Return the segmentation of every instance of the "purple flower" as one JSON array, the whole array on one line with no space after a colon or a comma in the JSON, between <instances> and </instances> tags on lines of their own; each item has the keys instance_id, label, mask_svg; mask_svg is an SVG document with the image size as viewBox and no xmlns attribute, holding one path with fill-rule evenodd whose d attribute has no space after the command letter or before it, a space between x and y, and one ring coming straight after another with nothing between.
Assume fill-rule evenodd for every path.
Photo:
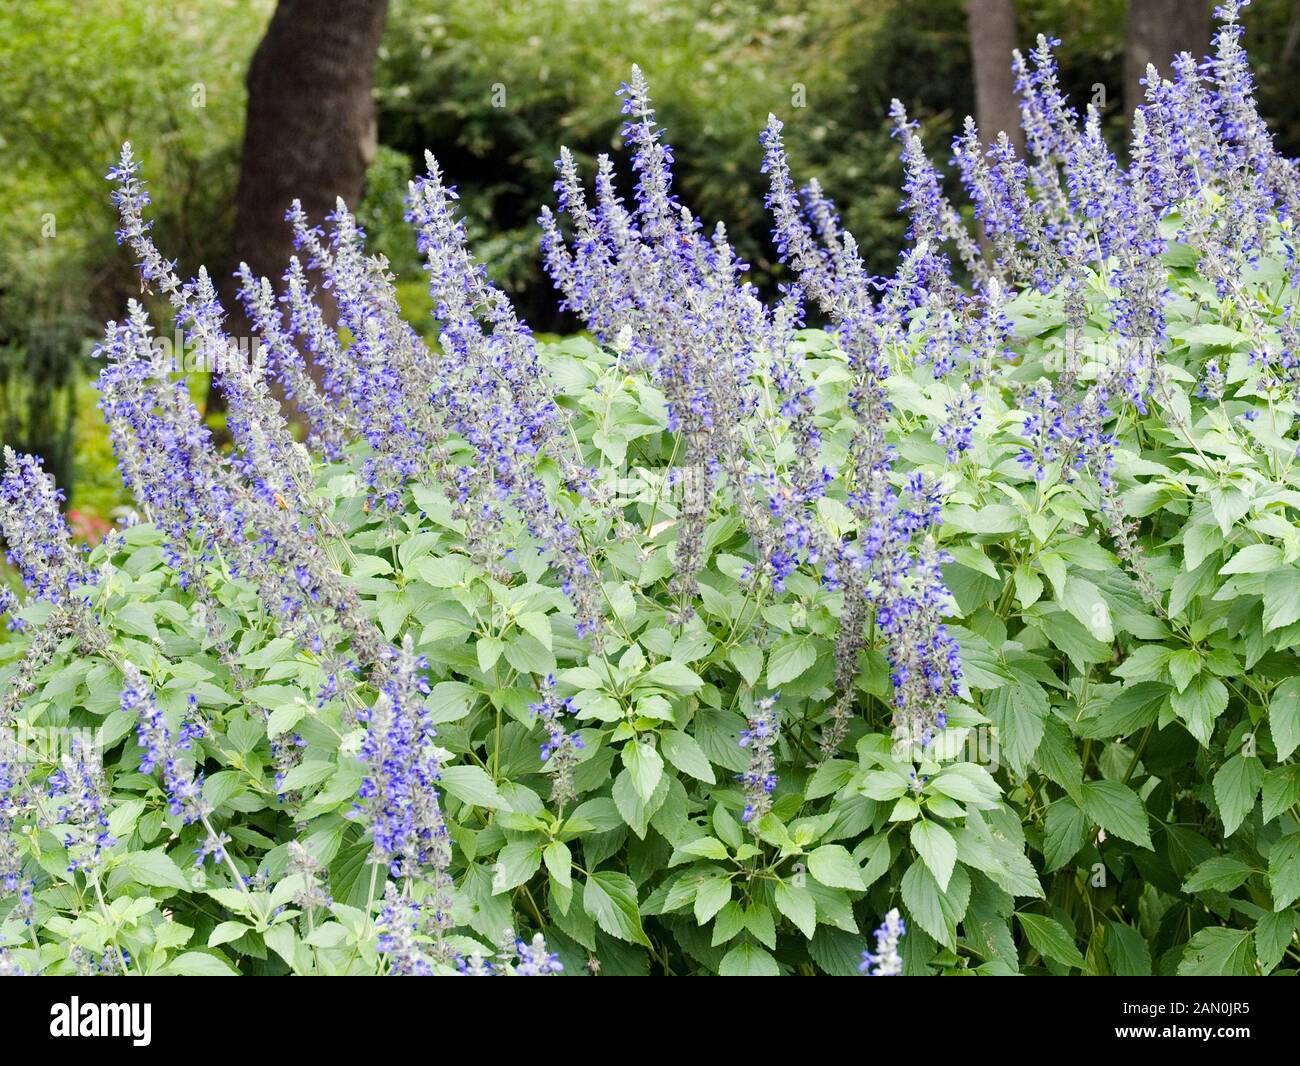
<instances>
[{"instance_id":1,"label":"purple flower","mask_svg":"<svg viewBox=\"0 0 1300 1066\"><path fill-rule=\"evenodd\" d=\"M875 951L863 950L859 973L875 976L893 976L902 975L903 961L898 949L900 942L906 932L905 922L896 907L887 913L881 926L877 928L874 934L876 940Z\"/></svg>"},{"instance_id":2,"label":"purple flower","mask_svg":"<svg viewBox=\"0 0 1300 1066\"><path fill-rule=\"evenodd\" d=\"M563 717L578 713L572 699L559 697L555 691L555 678L549 674L542 685L541 700L530 705L530 712L540 719L545 735L540 750L540 757L553 777L552 800L562 805L576 798L573 777L584 742L578 733L566 731Z\"/></svg>"},{"instance_id":3,"label":"purple flower","mask_svg":"<svg viewBox=\"0 0 1300 1066\"><path fill-rule=\"evenodd\" d=\"M750 750L749 766L737 779L742 783L745 795L745 806L741 817L743 822L755 826L771 810L773 794L779 781L775 771L775 748L779 734L779 718L775 710L780 694L775 693L756 700L746 728L740 732L739 745Z\"/></svg>"},{"instance_id":4,"label":"purple flower","mask_svg":"<svg viewBox=\"0 0 1300 1066\"><path fill-rule=\"evenodd\" d=\"M204 735L199 723L183 723L178 732L173 733L148 684L134 664L126 663L123 668L124 682L120 703L122 712L135 715L137 720L137 740L142 750L139 767L141 773L149 775L161 768L164 788L172 815L180 817L185 825L205 821L213 809L203 795L203 773L196 770L191 753L194 749L193 740Z\"/></svg>"}]
</instances>

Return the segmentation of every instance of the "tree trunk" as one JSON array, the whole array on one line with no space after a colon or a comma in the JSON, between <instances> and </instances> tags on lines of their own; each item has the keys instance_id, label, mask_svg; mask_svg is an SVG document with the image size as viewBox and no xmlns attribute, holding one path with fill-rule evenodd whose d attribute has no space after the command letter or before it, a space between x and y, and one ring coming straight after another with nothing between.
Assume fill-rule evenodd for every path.
<instances>
[{"instance_id":1,"label":"tree trunk","mask_svg":"<svg viewBox=\"0 0 1300 1066\"><path fill-rule=\"evenodd\" d=\"M966 0L976 101L976 120L984 143L993 143L1000 132L1006 132L1018 149L1023 149L1023 137L1012 69L1012 52L1017 46L1016 15L1013 0Z\"/></svg>"},{"instance_id":2,"label":"tree trunk","mask_svg":"<svg viewBox=\"0 0 1300 1066\"><path fill-rule=\"evenodd\" d=\"M1163 76L1169 72L1172 59L1181 52L1191 52L1198 60L1208 54L1210 41L1210 0L1130 0L1125 57L1125 108L1129 120L1145 97L1145 88L1140 82L1145 77L1147 64L1154 63Z\"/></svg>"},{"instance_id":3,"label":"tree trunk","mask_svg":"<svg viewBox=\"0 0 1300 1066\"><path fill-rule=\"evenodd\" d=\"M389 0L281 0L251 61L247 77L248 99L246 125L237 195L232 268L243 260L257 273L278 282L293 252L292 231L284 216L292 200L298 198L309 218L318 223L341 196L354 210L362 193L365 173L376 147L376 119L372 93L374 69ZM245 337L249 331L227 272L223 295L231 332Z\"/></svg>"}]
</instances>

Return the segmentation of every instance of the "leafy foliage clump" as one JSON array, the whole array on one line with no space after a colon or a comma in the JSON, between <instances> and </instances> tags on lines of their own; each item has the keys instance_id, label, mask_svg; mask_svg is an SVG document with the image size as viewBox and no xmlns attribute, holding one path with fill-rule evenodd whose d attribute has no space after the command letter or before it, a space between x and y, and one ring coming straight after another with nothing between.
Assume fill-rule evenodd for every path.
<instances>
[{"instance_id":1,"label":"leafy foliage clump","mask_svg":"<svg viewBox=\"0 0 1300 1066\"><path fill-rule=\"evenodd\" d=\"M671 161L639 70L621 90L636 191L625 204L605 158L590 189L567 151L543 226L546 267L591 336L540 345L472 256L436 160L406 200L428 276L438 342L430 344L399 315L392 276L342 204L322 229L291 209L300 247L281 288L241 270L243 296L277 381L311 428L306 448L294 439L259 363L239 358L206 272L184 283L150 238L147 193L129 147L114 172L122 237L227 396L233 451L218 452L138 305L105 332L100 404L140 519L86 554L76 551L58 515L59 494L36 462L9 453L0 487L0 529L30 594L11 613L0 760L4 967L26 973L575 974L1271 973L1293 960L1299 894L1300 570L1294 231L1300 187L1255 112L1235 4L1227 4L1210 63L1181 59L1169 81L1152 73L1126 167L1060 93L1049 40L1017 60L1029 158L967 126L954 155L984 231L982 245L966 232L901 105L895 108L911 241L893 278L872 277L818 185L795 190L775 117L762 136L777 248L799 280L773 305L759 299L721 228L708 235L673 194ZM310 290L308 269L322 272L339 314L335 329ZM953 281L958 257L977 284ZM826 327L805 327L805 301Z\"/></svg>"}]
</instances>

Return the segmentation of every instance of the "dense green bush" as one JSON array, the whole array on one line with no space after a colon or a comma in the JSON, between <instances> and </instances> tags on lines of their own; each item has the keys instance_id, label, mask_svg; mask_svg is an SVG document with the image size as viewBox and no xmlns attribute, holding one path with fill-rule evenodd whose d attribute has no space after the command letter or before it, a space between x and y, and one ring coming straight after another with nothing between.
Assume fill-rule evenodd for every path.
<instances>
[{"instance_id":1,"label":"dense green bush","mask_svg":"<svg viewBox=\"0 0 1300 1066\"><path fill-rule=\"evenodd\" d=\"M0 965L27 973L429 973L884 974L1258 974L1294 972L1300 875L1300 566L1294 229L1300 182L1257 118L1231 3L1213 65L1153 86L1125 169L1061 99L1047 42L1025 62L1032 168L968 131L957 157L990 238L985 257L960 230L915 129L898 110L911 243L894 278L872 279L824 202L795 193L774 117L763 139L778 246L834 328L802 329L800 293L766 306L736 275L732 250L673 207L668 161L639 70L622 90L639 193L623 209L602 163L593 199L568 155L544 242L548 268L594 337L539 345L471 255L436 161L407 201L429 275L437 342L429 345L399 317L386 261L367 257L350 214L296 222L303 255L319 261L339 304L340 329L326 328L308 291L242 279L273 369L312 425L311 454L294 440L258 366L230 359L219 369L235 451L220 455L136 304L105 333L100 401L141 519L85 555L70 546L53 485L33 460L5 454L0 529L30 597L11 612L0 739ZM230 349L207 273L183 285L153 244L130 148L113 173L125 239L198 348L214 357ZM976 288L958 288L949 256L968 256ZM322 362L320 390L305 373L304 351Z\"/></svg>"}]
</instances>

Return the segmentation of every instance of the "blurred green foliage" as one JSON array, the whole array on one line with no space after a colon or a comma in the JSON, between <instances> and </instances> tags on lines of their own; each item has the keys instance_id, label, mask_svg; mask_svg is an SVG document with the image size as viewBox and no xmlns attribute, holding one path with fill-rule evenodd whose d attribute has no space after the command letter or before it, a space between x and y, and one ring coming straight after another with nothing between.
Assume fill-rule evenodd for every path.
<instances>
[{"instance_id":1,"label":"blurred green foliage","mask_svg":"<svg viewBox=\"0 0 1300 1066\"><path fill-rule=\"evenodd\" d=\"M890 100L897 95L920 121L936 158L947 162L950 137L974 108L964 0L532 0L504 11L494 0L466 0L451 6L428 0L394 0L378 77L382 141L417 163L425 147L433 151L461 192L472 234L494 272L537 326L555 325L554 301L537 265L535 217L540 204L552 202L553 162L565 144L584 162L618 147L621 122L615 91L635 62L645 70L675 153L681 199L708 225L723 221L762 285L780 277L768 236L757 135L770 111L782 118L794 167L802 179L816 174L840 207L871 268L889 271L903 239L898 209L901 168L886 126ZM1126 0L1018 0L1022 43L1045 31L1066 38L1063 78L1075 99L1089 99L1096 84L1105 84L1112 113L1120 114ZM409 263L413 254L404 234L375 233L396 264Z\"/></svg>"},{"instance_id":2,"label":"blurred green foliage","mask_svg":"<svg viewBox=\"0 0 1300 1066\"><path fill-rule=\"evenodd\" d=\"M84 428L98 417L84 387L85 355L106 318L122 316L126 296L141 294L133 267L117 250L105 173L127 138L136 142L155 179L160 244L181 251L183 265L221 264L228 244L245 103L243 73L273 5L273 0L28 0L0 6L0 188L0 436L6 444L43 454L62 483L75 494L78 480L96 507L110 507L118 500L109 454L87 441Z\"/></svg>"},{"instance_id":3,"label":"blurred green foliage","mask_svg":"<svg viewBox=\"0 0 1300 1066\"><path fill-rule=\"evenodd\" d=\"M538 330L569 329L538 266L536 214L552 198L553 162L564 143L584 162L619 145L618 85L638 62L650 79L676 158L681 198L708 226L721 219L764 287L781 279L769 240L757 134L770 111L783 118L796 175L822 179L875 270L888 270L901 243L898 154L885 129L889 100L897 95L920 122L933 155L946 164L950 137L973 106L963 0L680 0L393 0L377 76L381 145L359 213L376 246L389 255L411 309L426 312L414 242L401 217L405 182L430 148L459 187L475 247ZM132 139L154 178L158 241L179 256L182 268L226 269L245 103L244 74L275 0L24 0L0 11L0 343L0 408L3 441L44 452L64 479L74 472L97 505L112 476L94 468L98 452L68 435L96 414L76 415L75 391L48 387L68 375L106 318L121 316L126 297L140 293L131 265L116 249L104 175L122 140ZM1080 103L1105 86L1112 132L1119 136L1126 0L1017 0L1022 45L1043 31L1065 39L1060 52L1066 89ZM1263 108L1286 151L1300 150L1300 107L1287 77L1300 45L1300 7L1295 0L1255 0L1245 18ZM15 384L22 376L43 383L35 390Z\"/></svg>"}]
</instances>

